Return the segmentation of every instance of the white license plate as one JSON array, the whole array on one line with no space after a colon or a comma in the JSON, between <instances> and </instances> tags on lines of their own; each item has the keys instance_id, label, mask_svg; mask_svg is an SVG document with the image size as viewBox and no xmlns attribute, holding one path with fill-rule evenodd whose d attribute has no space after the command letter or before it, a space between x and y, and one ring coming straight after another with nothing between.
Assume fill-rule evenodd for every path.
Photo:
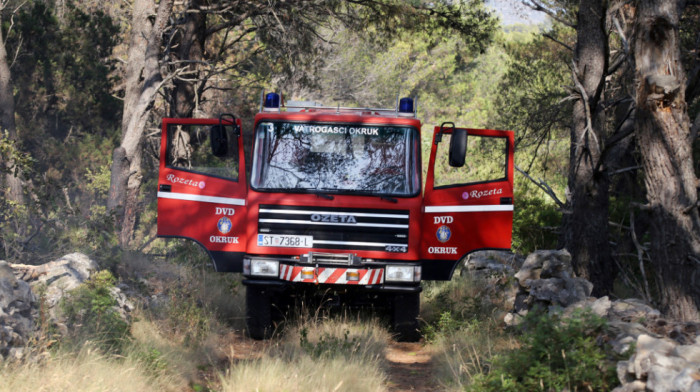
<instances>
[{"instance_id":1,"label":"white license plate","mask_svg":"<svg viewBox=\"0 0 700 392\"><path fill-rule=\"evenodd\" d=\"M261 234L258 234L258 238L257 245L267 247L284 247L307 248L311 248L313 244L313 236L289 235Z\"/></svg>"}]
</instances>

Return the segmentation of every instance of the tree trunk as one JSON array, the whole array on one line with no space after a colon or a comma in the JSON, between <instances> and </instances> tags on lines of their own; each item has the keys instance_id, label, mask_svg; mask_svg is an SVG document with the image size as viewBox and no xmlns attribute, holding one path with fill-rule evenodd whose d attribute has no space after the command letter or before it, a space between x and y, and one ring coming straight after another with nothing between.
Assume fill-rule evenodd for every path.
<instances>
[{"instance_id":1,"label":"tree trunk","mask_svg":"<svg viewBox=\"0 0 700 392\"><path fill-rule=\"evenodd\" d=\"M610 181L605 170L607 166L599 164L605 139L605 114L602 101L608 60L608 43L605 31L605 21L606 9L604 0L581 0L578 17L577 32L577 41L573 61L574 67L573 78L579 98L574 103L571 136L568 203L569 213L565 215L563 227L563 243L572 255L572 262L577 275L589 279L594 285L594 295L605 295L611 291L615 276L608 239L608 196Z\"/></svg>"},{"instance_id":2,"label":"tree trunk","mask_svg":"<svg viewBox=\"0 0 700 392\"><path fill-rule=\"evenodd\" d=\"M128 62L126 72L126 87L122 125L122 137L120 146L114 151L110 189L108 196L108 206L117 218L120 245L124 248L128 247L134 232L137 219L140 188L142 180L141 168L142 148L142 141L148 118L148 114L163 80L160 70L160 61L162 37L172 10L173 0L161 0L157 6L153 0L135 0L133 5L132 26L132 33L128 51ZM155 12L155 19L151 18Z\"/></svg>"},{"instance_id":3,"label":"tree trunk","mask_svg":"<svg viewBox=\"0 0 700 392\"><path fill-rule=\"evenodd\" d=\"M4 38L0 30L0 132L7 133L8 140L16 142L18 138L15 121L15 107L10 69L8 64ZM7 190L6 199L22 204L24 202L23 185L21 178L21 170L15 167L15 162L10 158L4 162L0 159L0 164L4 165L8 172L5 176L5 185Z\"/></svg>"},{"instance_id":4,"label":"tree trunk","mask_svg":"<svg viewBox=\"0 0 700 392\"><path fill-rule=\"evenodd\" d=\"M195 109L201 102L200 92L198 88L200 76L198 63L204 59L204 48L206 36L206 15L199 10L201 0L192 0L189 7L190 11L186 13L184 22L177 33L177 56L177 60L190 62L185 69L182 77L177 77L173 80L174 84L170 116L177 118L191 118Z\"/></svg>"},{"instance_id":5,"label":"tree trunk","mask_svg":"<svg viewBox=\"0 0 700 392\"><path fill-rule=\"evenodd\" d=\"M667 0L641 0L638 4L633 45L637 86L636 101L637 108L636 131L644 170L648 204L651 214L651 240L650 257L660 284L660 308L669 316L677 319L697 321L700 317L700 219L698 211L697 179L693 169L693 161L690 136L690 124L685 97L686 78L680 57L679 20L679 2Z\"/></svg>"}]
</instances>

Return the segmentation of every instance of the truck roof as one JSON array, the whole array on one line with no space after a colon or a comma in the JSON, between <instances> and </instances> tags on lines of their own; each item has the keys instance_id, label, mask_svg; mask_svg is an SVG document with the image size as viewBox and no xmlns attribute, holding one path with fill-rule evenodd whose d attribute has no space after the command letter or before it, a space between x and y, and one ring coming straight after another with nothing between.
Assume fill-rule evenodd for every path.
<instances>
[{"instance_id":1,"label":"truck roof","mask_svg":"<svg viewBox=\"0 0 700 392\"><path fill-rule=\"evenodd\" d=\"M255 115L255 123L264 120L293 121L303 122L353 123L396 125L402 125L413 126L420 129L420 121L415 117L413 113L401 113L397 111L386 109L326 107L315 106L315 107L293 108L293 110L286 109L286 111L277 109L262 111Z\"/></svg>"}]
</instances>

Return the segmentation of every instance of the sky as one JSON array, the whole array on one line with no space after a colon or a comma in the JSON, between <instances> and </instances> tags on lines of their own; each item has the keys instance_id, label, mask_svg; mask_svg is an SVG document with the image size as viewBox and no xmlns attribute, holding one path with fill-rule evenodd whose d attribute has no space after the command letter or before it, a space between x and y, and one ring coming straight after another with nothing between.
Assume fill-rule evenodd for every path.
<instances>
[{"instance_id":1,"label":"sky","mask_svg":"<svg viewBox=\"0 0 700 392\"><path fill-rule=\"evenodd\" d=\"M502 25L521 24L537 24L545 22L545 16L543 13L534 11L528 7L522 4L522 0L487 0L487 5L496 10L501 19Z\"/></svg>"}]
</instances>

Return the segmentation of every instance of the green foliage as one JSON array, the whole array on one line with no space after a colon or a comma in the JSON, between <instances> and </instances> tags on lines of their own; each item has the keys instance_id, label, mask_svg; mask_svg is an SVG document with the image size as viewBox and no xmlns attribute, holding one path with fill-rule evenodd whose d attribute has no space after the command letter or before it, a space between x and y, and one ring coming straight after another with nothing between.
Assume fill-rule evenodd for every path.
<instances>
[{"instance_id":1,"label":"green foliage","mask_svg":"<svg viewBox=\"0 0 700 392\"><path fill-rule=\"evenodd\" d=\"M18 141L11 147L0 137L0 152L3 157L12 157L27 184L24 206L9 206L0 210L13 212L0 217L3 246L0 257L27 263L41 263L61 254L80 251L106 261L114 260L118 255L115 251L116 239L112 233L114 220L106 211L104 200L109 183L109 161L115 140L115 130L119 129L121 102L113 96L115 61L111 56L119 36L119 29L108 16L98 10L83 11L68 1L62 5L59 17L51 2L32 0L18 8L12 19L2 19L8 52L13 53L12 80L14 86Z\"/></svg>"},{"instance_id":2,"label":"green foliage","mask_svg":"<svg viewBox=\"0 0 700 392\"><path fill-rule=\"evenodd\" d=\"M349 338L350 330L345 330L342 337L326 332L322 333L316 342L310 342L308 335L309 333L308 328L304 327L299 330L300 338L299 344L303 351L312 357L317 359L321 358L326 359L337 357L346 357L350 356L360 348L360 341L358 337Z\"/></svg>"},{"instance_id":3,"label":"green foliage","mask_svg":"<svg viewBox=\"0 0 700 392\"><path fill-rule=\"evenodd\" d=\"M501 309L505 307L504 296L505 289L509 282L508 278L504 276L494 278L491 283L469 278L455 276L450 282L426 282L422 295L421 306L422 332L427 341L434 342L446 336L481 329L496 322L494 316Z\"/></svg>"},{"instance_id":4,"label":"green foliage","mask_svg":"<svg viewBox=\"0 0 700 392\"><path fill-rule=\"evenodd\" d=\"M211 324L213 316L212 312L200 301L196 297L196 285L186 283L173 287L168 291L169 301L166 311L168 326L173 333L183 335L185 345L193 345L199 343L211 330Z\"/></svg>"},{"instance_id":5,"label":"green foliage","mask_svg":"<svg viewBox=\"0 0 700 392\"><path fill-rule=\"evenodd\" d=\"M56 15L53 8L44 1L32 1L18 11L13 29L8 36L8 50L18 53L17 62L13 68L13 81L16 86L22 86L16 98L16 106L20 119L19 126L33 130L38 138L47 132L53 136L65 135L72 130L89 130L95 133L103 133L105 126L120 121L121 104L111 93L111 87L115 82L113 75L115 60L110 59L112 49L117 43L119 29L106 14L100 11L87 13L74 6L73 2L67 1L60 20Z\"/></svg>"},{"instance_id":6,"label":"green foliage","mask_svg":"<svg viewBox=\"0 0 700 392\"><path fill-rule=\"evenodd\" d=\"M143 346L139 346L135 352L131 353L130 357L138 362L149 374L156 375L162 374L168 370L168 363L162 352L153 347Z\"/></svg>"},{"instance_id":7,"label":"green foliage","mask_svg":"<svg viewBox=\"0 0 700 392\"><path fill-rule=\"evenodd\" d=\"M528 254L539 249L552 249L556 248L558 240L557 230L561 222L561 213L554 204L538 194L540 192L535 186L528 183L521 182L522 186L516 188L514 199L513 240L513 249L521 254Z\"/></svg>"},{"instance_id":8,"label":"green foliage","mask_svg":"<svg viewBox=\"0 0 700 392\"><path fill-rule=\"evenodd\" d=\"M494 358L489 373L476 376L467 391L547 391L554 390L585 391L592 390L597 391L610 390L617 384L617 380L614 362L607 357L605 350L596 343L596 337L604 330L605 320L588 312L581 312L566 318L544 313L531 312L526 318L523 327L525 331L521 338L522 347Z\"/></svg>"},{"instance_id":9,"label":"green foliage","mask_svg":"<svg viewBox=\"0 0 700 392\"><path fill-rule=\"evenodd\" d=\"M119 352L130 336L128 323L122 318L118 310L118 304L116 300L111 294L111 290L114 286L116 279L109 271L103 270L94 275L62 300L61 309L67 320L70 332L69 342L80 344L87 341L92 341L105 351L112 352Z\"/></svg>"}]
</instances>

